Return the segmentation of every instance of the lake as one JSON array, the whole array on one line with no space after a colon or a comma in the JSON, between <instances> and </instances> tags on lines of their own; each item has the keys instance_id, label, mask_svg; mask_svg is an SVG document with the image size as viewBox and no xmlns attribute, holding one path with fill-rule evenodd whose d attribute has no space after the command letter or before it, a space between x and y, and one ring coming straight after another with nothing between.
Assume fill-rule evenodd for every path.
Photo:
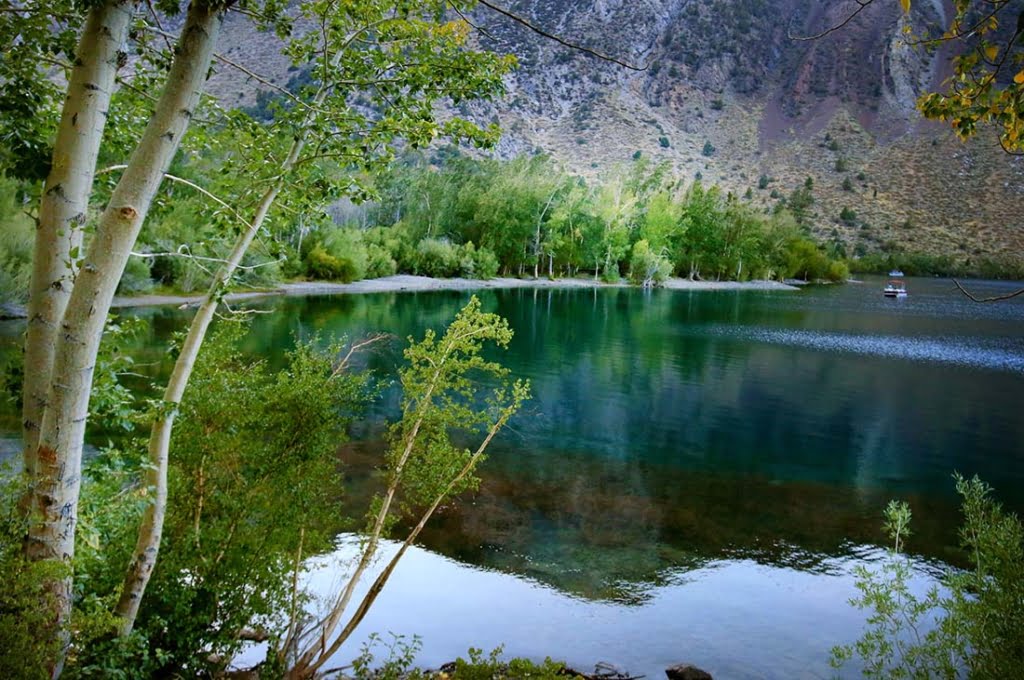
<instances>
[{"instance_id":1,"label":"lake","mask_svg":"<svg viewBox=\"0 0 1024 680\"><path fill-rule=\"evenodd\" d=\"M495 354L518 376L531 379L534 397L492 446L480 490L438 517L394 577L356 637L391 631L423 637L422 665L438 666L473 647L505 646L506 654L562 658L583 670L602 660L656 679L669 664L689 661L721 677L829 677L828 649L858 637L864 617L846 603L855 592L851 569L884 557L881 511L890 498L907 499L915 514L910 544L922 590L942 563L962 563L956 547L959 513L951 473L977 474L995 487L1000 500L1019 513L1024 502L1024 300L981 306L960 295L949 280L909 278L907 299L883 299L881 278L860 284L808 287L797 292L532 289L481 291L484 309L507 317L516 334L508 352ZM468 299L469 292L432 292L262 300L245 348L277 362L296 337L392 332L397 340L361 361L386 377L400 361L404 337L443 326ZM397 413L398 393L389 388L340 452L353 488L360 489L379 452L383 422ZM188 322L188 313L163 307L135 312L152 318L151 335L139 349L139 362L159 374L167 337ZM322 590L338 579L335 562L324 556L310 583ZM1013 290L1014 284L981 281L973 286L985 296ZM0 424L9 433L17 426L17 415L6 410ZM9 348L18 325L1 326Z\"/></svg>"}]
</instances>

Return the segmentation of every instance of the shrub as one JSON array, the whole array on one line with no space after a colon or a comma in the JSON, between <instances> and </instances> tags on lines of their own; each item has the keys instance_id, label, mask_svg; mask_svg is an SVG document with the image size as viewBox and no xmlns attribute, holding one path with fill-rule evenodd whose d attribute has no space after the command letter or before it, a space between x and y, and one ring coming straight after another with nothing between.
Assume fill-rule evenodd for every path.
<instances>
[{"instance_id":1,"label":"shrub","mask_svg":"<svg viewBox=\"0 0 1024 680\"><path fill-rule=\"evenodd\" d=\"M458 248L446 240L430 238L425 238L416 246L416 273L428 276L442 278L457 276L460 270L460 256Z\"/></svg>"},{"instance_id":2,"label":"shrub","mask_svg":"<svg viewBox=\"0 0 1024 680\"><path fill-rule=\"evenodd\" d=\"M366 274L366 278L377 278L397 274L398 266L396 261L385 247L370 242L366 247L367 255Z\"/></svg>"},{"instance_id":3,"label":"shrub","mask_svg":"<svg viewBox=\"0 0 1024 680\"><path fill-rule=\"evenodd\" d=\"M640 240L633 245L630 261L629 278L634 284L647 286L660 285L669 277L672 271L672 264L667 257L652 250L647 240Z\"/></svg>"},{"instance_id":4,"label":"shrub","mask_svg":"<svg viewBox=\"0 0 1024 680\"><path fill-rule=\"evenodd\" d=\"M844 262L838 261L833 261L829 266L825 276L829 281L838 282L843 282L849 279L850 272L848 267Z\"/></svg>"},{"instance_id":5,"label":"shrub","mask_svg":"<svg viewBox=\"0 0 1024 680\"><path fill-rule=\"evenodd\" d=\"M413 229L406 223L401 221L389 227L376 227L363 232L364 241L368 244L375 244L384 249L392 260L396 263L396 271L412 273L416 271L417 259L416 238L413 233Z\"/></svg>"},{"instance_id":6,"label":"shrub","mask_svg":"<svg viewBox=\"0 0 1024 680\"><path fill-rule=\"evenodd\" d=\"M659 143L662 148L668 148L671 146L670 141L666 136L661 136L659 139Z\"/></svg>"},{"instance_id":7,"label":"shrub","mask_svg":"<svg viewBox=\"0 0 1024 680\"><path fill-rule=\"evenodd\" d=\"M46 672L47 660L56 653L58 636L53 631L54 624L49 614L51 608L47 603L51 597L46 588L47 579L58 577L60 564L29 562L22 554L21 545L28 528L17 502L24 492L21 476L4 467L0 471L0 573L3 573L4 585L0 590L0 676L11 678L49 678Z\"/></svg>"},{"instance_id":8,"label":"shrub","mask_svg":"<svg viewBox=\"0 0 1024 680\"><path fill-rule=\"evenodd\" d=\"M367 270L367 250L358 231L343 228L331 230L319 238L305 256L307 273L311 278L348 282L363 278Z\"/></svg>"},{"instance_id":9,"label":"shrub","mask_svg":"<svg viewBox=\"0 0 1024 680\"><path fill-rule=\"evenodd\" d=\"M500 266L497 256L488 248L482 247L476 250L476 260L475 265L476 277L480 279L489 279L494 278L497 274Z\"/></svg>"},{"instance_id":10,"label":"shrub","mask_svg":"<svg viewBox=\"0 0 1024 680\"><path fill-rule=\"evenodd\" d=\"M850 226L855 226L857 219L857 213L852 209L845 205L840 211L839 218L842 222Z\"/></svg>"},{"instance_id":11,"label":"shrub","mask_svg":"<svg viewBox=\"0 0 1024 680\"><path fill-rule=\"evenodd\" d=\"M452 676L455 680L557 680L572 676L567 671L564 663L553 661L549 656L540 665L527 659L517 658L504 662L500 659L502 648L498 647L485 656L481 649L473 648L468 649L469 659L458 658L455 662L455 666Z\"/></svg>"},{"instance_id":12,"label":"shrub","mask_svg":"<svg viewBox=\"0 0 1024 680\"><path fill-rule=\"evenodd\" d=\"M274 373L265 363L244 356L237 348L246 327L229 322L209 341L198 361L173 436L174 456L169 469L168 509L163 545L136 627L148 640L150 650L159 650L161 667L146 676L218 676L224 662L213 661L214 655L228 661L244 645L237 633L244 628L261 626L271 630L283 630L281 612L287 612L292 599L290 580L298 547L307 555L326 548L339 525L335 505L341 482L334 456L349 419L363 405L365 378L336 369L340 346L318 351L316 338L290 352L283 370Z\"/></svg>"},{"instance_id":13,"label":"shrub","mask_svg":"<svg viewBox=\"0 0 1024 680\"><path fill-rule=\"evenodd\" d=\"M314 279L329 280L343 279L344 273L344 269L341 261L327 253L322 246L318 244L311 249L307 255L306 259L307 265L307 274Z\"/></svg>"},{"instance_id":14,"label":"shrub","mask_svg":"<svg viewBox=\"0 0 1024 680\"><path fill-rule=\"evenodd\" d=\"M960 531L962 547L972 566L966 571L947 568L941 579L946 595L935 585L923 596L914 595L909 586L913 566L903 552L912 513L906 502L891 502L885 511L887 532L894 543L888 559L878 572L858 566L856 585L861 595L851 603L870 612L865 633L854 645L838 646L832 650L832 666L839 668L856 655L862 660L864 676L881 678L938 677L1006 678L1018 676L1024 660L1024 527L1015 515L1005 513L991 497L991 489L976 477L969 481L955 474L957 492L961 495L964 521Z\"/></svg>"},{"instance_id":15,"label":"shrub","mask_svg":"<svg viewBox=\"0 0 1024 680\"><path fill-rule=\"evenodd\" d=\"M716 149L710 141L706 141L703 147L702 151L702 155L706 157L710 157L714 154Z\"/></svg>"}]
</instances>

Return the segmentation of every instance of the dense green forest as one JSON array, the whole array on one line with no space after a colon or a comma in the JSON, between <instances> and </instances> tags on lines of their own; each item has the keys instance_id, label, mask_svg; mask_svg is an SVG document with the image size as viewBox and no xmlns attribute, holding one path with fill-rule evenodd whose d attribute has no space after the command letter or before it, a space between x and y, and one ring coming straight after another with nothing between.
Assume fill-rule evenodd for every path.
<instances>
[{"instance_id":1,"label":"dense green forest","mask_svg":"<svg viewBox=\"0 0 1024 680\"><path fill-rule=\"evenodd\" d=\"M626 278L635 284L658 285L671 275L705 280L737 280L790 278L844 280L848 274L847 264L815 243L791 212L783 208L768 215L717 188L676 180L665 167L653 167L642 158L595 182L564 172L546 155L524 156L508 161L472 158L450 146L431 155L411 152L374 181L365 196L377 199L358 203L348 200L321 207L290 220L280 219L243 261L239 278L242 286L267 287L284 280L303 279L347 281L405 273L439 277L492 278L496 276L592 276L611 283ZM144 228L119 286L121 294L143 293L157 288L188 293L209 287L218 258L224 257L234 237L225 210L189 187L172 185ZM0 249L0 291L7 300L24 299L30 268L32 222L19 205L27 188L8 178L0 184L0 218L4 225ZM182 165L175 171L197 183L206 183L219 164L206 159Z\"/></svg>"}]
</instances>

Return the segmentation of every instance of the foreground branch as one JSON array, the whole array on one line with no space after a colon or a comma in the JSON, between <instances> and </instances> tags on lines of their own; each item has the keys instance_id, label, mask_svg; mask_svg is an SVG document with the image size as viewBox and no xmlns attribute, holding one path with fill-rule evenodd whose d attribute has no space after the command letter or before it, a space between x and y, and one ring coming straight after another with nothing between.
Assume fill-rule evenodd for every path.
<instances>
[{"instance_id":1,"label":"foreground branch","mask_svg":"<svg viewBox=\"0 0 1024 680\"><path fill-rule=\"evenodd\" d=\"M964 288L960 282L956 279L952 280L961 293L973 301L980 303L987 303L1008 300L1024 294L1024 288L1019 289L1007 294L982 298L977 297Z\"/></svg>"},{"instance_id":2,"label":"foreground branch","mask_svg":"<svg viewBox=\"0 0 1024 680\"><path fill-rule=\"evenodd\" d=\"M647 63L641 67L633 65L590 48L569 41L543 29L524 18L492 3L488 0L478 0L480 4L497 13L521 25L543 37L570 49L582 52L634 71L641 72L648 69Z\"/></svg>"}]
</instances>

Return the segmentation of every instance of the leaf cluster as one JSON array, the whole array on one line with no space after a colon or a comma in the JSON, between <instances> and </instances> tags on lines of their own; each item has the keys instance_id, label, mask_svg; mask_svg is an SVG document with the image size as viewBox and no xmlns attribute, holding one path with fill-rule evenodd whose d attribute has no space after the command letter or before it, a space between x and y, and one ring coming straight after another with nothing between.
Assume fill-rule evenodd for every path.
<instances>
[{"instance_id":1,"label":"leaf cluster","mask_svg":"<svg viewBox=\"0 0 1024 680\"><path fill-rule=\"evenodd\" d=\"M346 438L346 427L367 399L367 377L350 373L338 362L343 350L338 342L323 348L316 338L295 347L279 372L237 349L245 330L243 323L225 320L207 343L182 404L172 443L168 508L161 553L132 637L85 645L71 664L82 673L130 672L136 677L174 673L199 674L216 671L241 648L243 629L283 631L291 602L290 579L297 553L311 554L327 548L340 527L341 478L335 451ZM94 612L83 620L101 621L118 594L134 541L137 522L150 498L150 490L135 483L143 453L107 452L90 465L81 508L76 611Z\"/></svg>"},{"instance_id":2,"label":"leaf cluster","mask_svg":"<svg viewBox=\"0 0 1024 680\"><path fill-rule=\"evenodd\" d=\"M403 510L408 513L422 509L437 498L475 488L480 480L470 472L454 485L450 486L474 456L474 452L453 442L452 433L461 433L463 437L485 432L497 423L503 423L527 396L528 386L518 381L511 383L508 368L481 355L486 344L505 349L513 336L507 321L495 314L482 312L480 300L474 295L439 338L433 330L428 330L418 343L411 338L404 355L409 364L398 373L403 390L402 418L389 429L388 439L390 445L386 457L389 476L400 484Z\"/></svg>"},{"instance_id":3,"label":"leaf cluster","mask_svg":"<svg viewBox=\"0 0 1024 680\"><path fill-rule=\"evenodd\" d=\"M903 552L912 514L906 502L891 502L885 512L885 529L894 543L888 558L878 572L859 565L856 570L858 595L850 603L869 612L863 636L853 644L832 649L832 664L836 669L856 657L862 662L864 676L880 678L918 678L945 677L1002 678L1015 676L1024 662L1024 527L1016 516L1004 512L991 496L992 489L976 477L969 480L955 474L957 492L961 495L964 520L960 533L962 546L970 561L972 568L961 571L948 568L940 585L933 586L923 595L917 595L912 587L914 569L911 561Z\"/></svg>"},{"instance_id":4,"label":"leaf cluster","mask_svg":"<svg viewBox=\"0 0 1024 680\"><path fill-rule=\"evenodd\" d=\"M1024 109L1021 104L1024 93L1024 19L1018 4L1010 0L953 0L954 12L948 26L935 34L909 38L911 42L933 51L951 42L957 45L960 53L953 58L954 74L945 82L945 92L929 92L918 99L918 107L925 117L949 122L957 135L965 139L975 134L981 124L994 124L999 130L1000 144L1009 152L1024 152ZM908 0L901 0L904 11L909 11L912 3Z\"/></svg>"}]
</instances>

